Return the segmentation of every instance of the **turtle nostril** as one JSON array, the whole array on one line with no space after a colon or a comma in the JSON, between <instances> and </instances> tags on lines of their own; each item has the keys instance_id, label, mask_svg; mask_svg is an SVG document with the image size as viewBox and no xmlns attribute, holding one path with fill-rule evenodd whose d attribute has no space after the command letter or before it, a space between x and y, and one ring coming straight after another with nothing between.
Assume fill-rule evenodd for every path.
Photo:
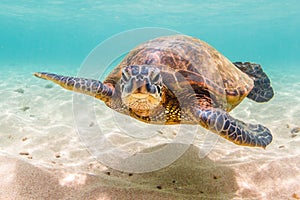
<instances>
[{"instance_id":1,"label":"turtle nostril","mask_svg":"<svg viewBox=\"0 0 300 200\"><path fill-rule=\"evenodd\" d=\"M136 82L137 87L136 85L137 88L144 86L142 85L145 85L144 81L140 79L137 79Z\"/></svg>"},{"instance_id":2,"label":"turtle nostril","mask_svg":"<svg viewBox=\"0 0 300 200\"><path fill-rule=\"evenodd\" d=\"M144 79L144 77L143 76L139 74L139 75L136 76L137 81L143 81Z\"/></svg>"}]
</instances>

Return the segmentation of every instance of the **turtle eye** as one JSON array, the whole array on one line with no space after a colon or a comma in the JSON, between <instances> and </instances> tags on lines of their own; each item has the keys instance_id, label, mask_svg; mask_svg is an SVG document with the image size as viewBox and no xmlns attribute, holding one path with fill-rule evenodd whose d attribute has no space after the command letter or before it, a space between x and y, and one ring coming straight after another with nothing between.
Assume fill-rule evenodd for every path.
<instances>
[{"instance_id":1,"label":"turtle eye","mask_svg":"<svg viewBox=\"0 0 300 200\"><path fill-rule=\"evenodd\" d=\"M161 75L159 71L160 70L154 70L151 74L150 78L152 83L157 83L160 79Z\"/></svg>"},{"instance_id":2,"label":"turtle eye","mask_svg":"<svg viewBox=\"0 0 300 200\"><path fill-rule=\"evenodd\" d=\"M130 78L129 70L126 68L122 71L122 80L126 82L128 82Z\"/></svg>"}]
</instances>

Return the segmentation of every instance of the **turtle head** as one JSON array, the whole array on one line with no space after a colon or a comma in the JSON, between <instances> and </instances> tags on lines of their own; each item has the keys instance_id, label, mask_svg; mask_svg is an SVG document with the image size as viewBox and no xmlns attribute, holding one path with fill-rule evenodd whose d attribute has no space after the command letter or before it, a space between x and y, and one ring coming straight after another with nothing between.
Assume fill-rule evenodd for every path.
<instances>
[{"instance_id":1,"label":"turtle head","mask_svg":"<svg viewBox=\"0 0 300 200\"><path fill-rule=\"evenodd\" d=\"M160 71L157 67L146 65L142 65L136 66L128 66L124 68L122 72L121 83L121 91L122 95L121 95L123 103L130 109L135 113L140 116L149 116L150 111L157 107L160 104L162 95L162 77Z\"/></svg>"}]
</instances>

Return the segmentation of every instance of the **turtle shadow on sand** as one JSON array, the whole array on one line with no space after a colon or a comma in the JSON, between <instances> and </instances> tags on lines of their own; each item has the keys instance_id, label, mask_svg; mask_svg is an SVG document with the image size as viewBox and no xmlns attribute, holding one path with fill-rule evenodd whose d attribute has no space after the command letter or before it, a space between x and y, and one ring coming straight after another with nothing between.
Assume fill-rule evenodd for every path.
<instances>
[{"instance_id":1,"label":"turtle shadow on sand","mask_svg":"<svg viewBox=\"0 0 300 200\"><path fill-rule=\"evenodd\" d=\"M85 173L73 172L74 177L81 177L70 182L62 183L72 172L67 172L66 169L48 169L34 166L24 161L6 158L5 164L15 165L10 167L12 176L13 177L4 189L6 195L11 196L5 189L12 190L15 197L30 198L34 199L43 198L51 198L68 199L72 198L79 199L100 199L105 197L105 199L196 199L213 199L217 198L224 199L231 199L235 197L238 187L233 169L230 168L206 158L200 159L198 156L199 150L196 146L191 146L184 155L172 164L165 168L157 171L147 173L135 174L129 174L110 169L106 171L100 171L95 175Z\"/></svg>"},{"instance_id":2,"label":"turtle shadow on sand","mask_svg":"<svg viewBox=\"0 0 300 200\"><path fill-rule=\"evenodd\" d=\"M199 158L199 148L193 145L191 145L188 149L178 160L166 167L157 171L147 173L123 175L122 177L131 182L137 184L139 188L143 188L147 190L152 190L155 192L167 193L171 199L214 199L219 198L224 199L231 199L235 197L238 187L235 177L235 171L221 163L213 161L207 157L203 158ZM122 173L112 170L111 169L110 174L120 174Z\"/></svg>"}]
</instances>

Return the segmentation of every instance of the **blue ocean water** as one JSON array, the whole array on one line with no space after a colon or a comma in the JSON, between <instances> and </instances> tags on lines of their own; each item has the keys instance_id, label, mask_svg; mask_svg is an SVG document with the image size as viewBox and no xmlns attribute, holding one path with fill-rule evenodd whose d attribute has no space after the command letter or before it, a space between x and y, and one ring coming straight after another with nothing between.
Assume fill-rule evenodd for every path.
<instances>
[{"instance_id":1,"label":"blue ocean water","mask_svg":"<svg viewBox=\"0 0 300 200\"><path fill-rule=\"evenodd\" d=\"M158 27L171 29L202 39L216 48L232 61L253 61L263 64L268 71L277 68L291 68L299 70L300 60L300 2L296 0L277 1L269 0L255 0L251 1L239 0L222 1L218 0L188 1L179 0L169 1L141 1L135 0L129 1L62 1L58 0L50 1L14 1L2 0L0 8L0 65L11 65L15 67L20 65L39 66L69 66L77 69L91 50L101 42L115 34L132 29L147 27Z\"/></svg>"}]
</instances>

